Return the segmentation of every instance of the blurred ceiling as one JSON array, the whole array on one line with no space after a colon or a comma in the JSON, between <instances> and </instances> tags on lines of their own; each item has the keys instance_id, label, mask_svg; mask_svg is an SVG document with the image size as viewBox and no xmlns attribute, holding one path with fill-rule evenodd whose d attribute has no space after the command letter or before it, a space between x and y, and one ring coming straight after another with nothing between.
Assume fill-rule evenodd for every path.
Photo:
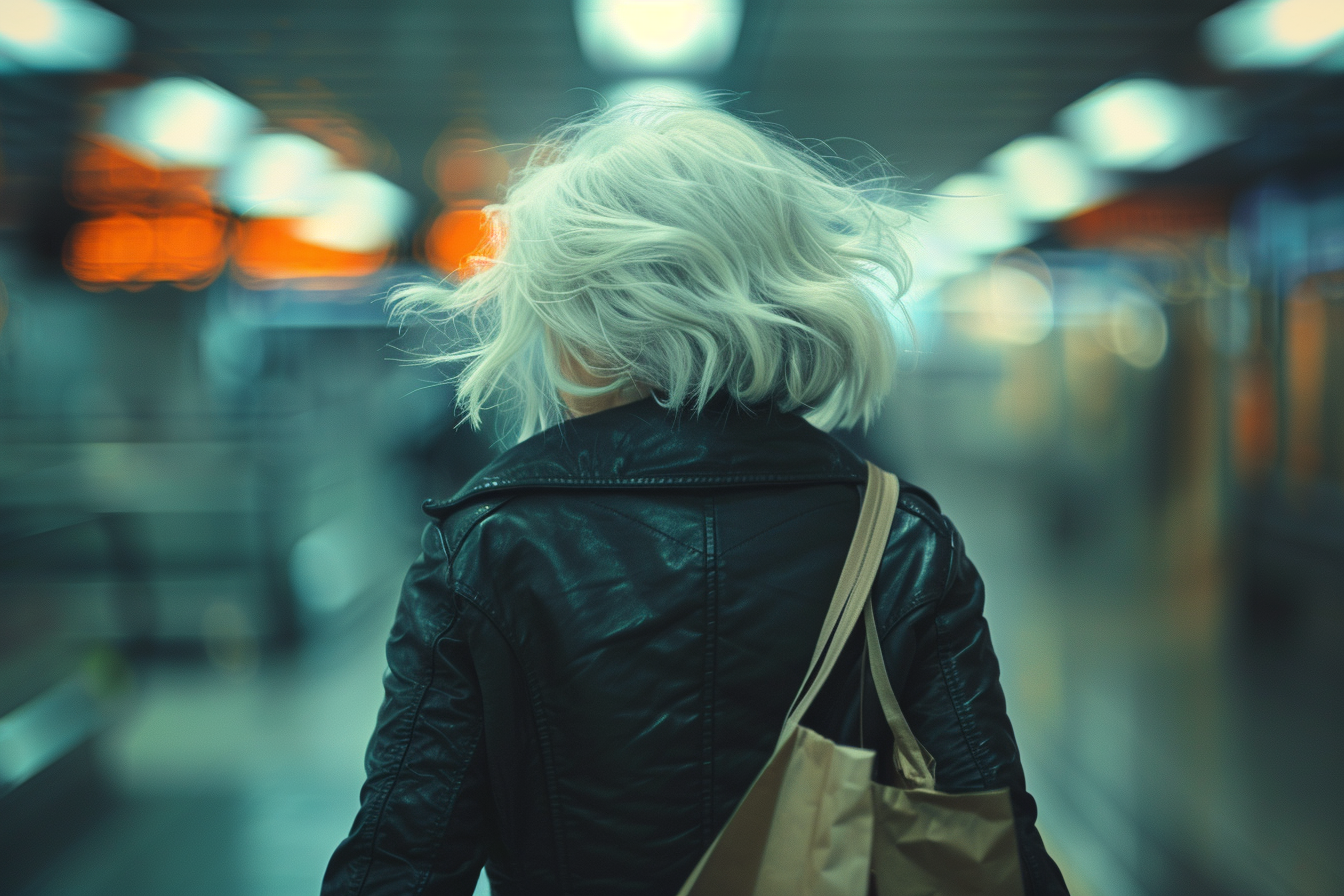
<instances>
[{"instance_id":1,"label":"blurred ceiling","mask_svg":"<svg viewBox=\"0 0 1344 896\"><path fill-rule=\"evenodd\" d=\"M1115 77L1142 72L1169 73L1174 62L1193 55L1191 36L1198 22L1224 3L1181 0L861 0L795 0L781 6L777 27L759 62L751 105L758 109L780 109L780 118L798 135L821 137L852 136L874 145L917 184L931 187L947 176L970 167L1016 136L1050 129L1053 115L1067 104Z\"/></svg>"},{"instance_id":2,"label":"blurred ceiling","mask_svg":"<svg viewBox=\"0 0 1344 896\"><path fill-rule=\"evenodd\" d=\"M706 86L745 93L738 104L808 138L856 138L872 145L919 185L931 186L1023 133L1046 129L1058 109L1111 78L1140 71L1165 72L1192 56L1190 37L1197 23L1226 2L1201 0L746 0L742 37L733 63ZM156 73L179 70L212 78L271 112L310 103L337 108L392 143L403 170L387 172L418 192L420 161L442 128L457 115L480 114L503 141L527 140L550 120L584 110L613 79L588 67L579 50L570 3L560 0L241 0L226 5L205 0L109 0L106 5L134 22L140 36L136 65Z\"/></svg>"}]
</instances>

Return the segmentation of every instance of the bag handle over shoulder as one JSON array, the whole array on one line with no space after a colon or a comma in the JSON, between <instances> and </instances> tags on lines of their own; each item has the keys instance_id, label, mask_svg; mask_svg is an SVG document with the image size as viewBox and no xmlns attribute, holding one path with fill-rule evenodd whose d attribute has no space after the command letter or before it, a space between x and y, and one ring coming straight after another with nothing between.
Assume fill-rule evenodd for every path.
<instances>
[{"instance_id":1,"label":"bag handle over shoulder","mask_svg":"<svg viewBox=\"0 0 1344 896\"><path fill-rule=\"evenodd\" d=\"M793 734L833 670L861 614L865 617L867 653L880 703L894 740L893 760L898 774L914 787L933 789L932 758L914 736L901 710L885 668L875 621L869 597L885 550L898 503L900 487L898 478L868 462L868 482L855 531L837 587L827 611L807 672L784 723L778 743L782 744Z\"/></svg>"},{"instance_id":2,"label":"bag handle over shoulder","mask_svg":"<svg viewBox=\"0 0 1344 896\"><path fill-rule=\"evenodd\" d=\"M867 485L854 535L803 682L787 716L779 740L781 744L792 734L824 685L859 619L875 580L895 514L899 493L899 483L896 477L869 462Z\"/></svg>"}]
</instances>

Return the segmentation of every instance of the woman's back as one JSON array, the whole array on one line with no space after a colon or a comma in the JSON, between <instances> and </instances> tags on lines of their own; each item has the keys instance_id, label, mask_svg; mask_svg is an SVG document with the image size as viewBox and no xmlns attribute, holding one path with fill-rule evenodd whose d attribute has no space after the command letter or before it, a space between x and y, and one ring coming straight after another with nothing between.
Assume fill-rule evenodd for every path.
<instances>
[{"instance_id":1,"label":"woman's back","mask_svg":"<svg viewBox=\"0 0 1344 896\"><path fill-rule=\"evenodd\" d=\"M565 424L506 452L451 501L428 509L439 520L426 531L425 555L410 576L389 651L388 696L370 752L370 778L356 828L333 860L325 892L469 892L483 860L498 894L674 893L767 760L815 642L857 518L864 464L841 444L792 415L716 402L700 417L676 418L649 399ZM914 727L938 760L940 790L1021 787L1021 774L979 609L978 578L958 596L955 537L926 496L907 489L874 595L887 663ZM890 748L877 701L870 695L859 723L861 667L857 643L809 723L844 742ZM1021 820L1026 855L1039 847L1028 811ZM939 631L938 617L963 617L957 631Z\"/></svg>"}]
</instances>

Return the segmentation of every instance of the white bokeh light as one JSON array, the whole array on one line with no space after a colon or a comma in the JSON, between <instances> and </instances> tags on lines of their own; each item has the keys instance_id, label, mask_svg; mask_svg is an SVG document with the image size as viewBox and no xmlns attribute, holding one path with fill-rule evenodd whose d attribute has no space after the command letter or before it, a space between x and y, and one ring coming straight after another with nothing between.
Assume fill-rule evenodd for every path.
<instances>
[{"instance_id":1,"label":"white bokeh light","mask_svg":"<svg viewBox=\"0 0 1344 896\"><path fill-rule=\"evenodd\" d=\"M219 168L228 164L243 141L262 121L261 112L243 100L207 81L192 78L172 77L158 80L123 95L110 105L104 124L105 132L159 163L186 167Z\"/></svg>"},{"instance_id":2,"label":"white bokeh light","mask_svg":"<svg viewBox=\"0 0 1344 896\"><path fill-rule=\"evenodd\" d=\"M1070 141L1047 135L1031 135L1014 140L987 159L987 167L1000 178L1017 213L1028 220L1048 221L1066 217L1088 206L1103 197L1102 180L1079 148Z\"/></svg>"},{"instance_id":3,"label":"white bokeh light","mask_svg":"<svg viewBox=\"0 0 1344 896\"><path fill-rule=\"evenodd\" d=\"M1137 78L1110 84L1084 97L1064 110L1060 118L1063 129L1082 145L1096 164L1110 168L1138 168L1174 145L1180 138L1188 106L1184 92L1174 85L1157 79Z\"/></svg>"},{"instance_id":4,"label":"white bokeh light","mask_svg":"<svg viewBox=\"0 0 1344 896\"><path fill-rule=\"evenodd\" d=\"M1057 117L1058 127L1084 150L1094 165L1108 169L1170 170L1231 142L1236 136L1228 121L1229 94L1215 89L1191 90L1154 78L1132 78L1105 85L1063 109Z\"/></svg>"},{"instance_id":5,"label":"white bokeh light","mask_svg":"<svg viewBox=\"0 0 1344 896\"><path fill-rule=\"evenodd\" d=\"M1108 340L1110 348L1127 363L1139 369L1150 369L1156 366L1165 355L1169 337L1169 330L1163 310L1152 298L1134 289L1122 289L1115 297L1108 318Z\"/></svg>"},{"instance_id":6,"label":"white bokeh light","mask_svg":"<svg viewBox=\"0 0 1344 896\"><path fill-rule=\"evenodd\" d=\"M220 182L221 195L228 207L239 214L254 217L303 217L316 212L326 196L326 180L336 169L337 156L331 149L307 137L290 133L271 133L257 136L244 144Z\"/></svg>"},{"instance_id":7,"label":"white bokeh light","mask_svg":"<svg viewBox=\"0 0 1344 896\"><path fill-rule=\"evenodd\" d=\"M1045 339L1054 327L1054 310L1051 286L1028 271L1009 264L994 264L987 268L967 274L950 281L944 286L942 294L945 313L955 316L958 327L973 338L983 342L1016 345L1033 345Z\"/></svg>"},{"instance_id":8,"label":"white bokeh light","mask_svg":"<svg viewBox=\"0 0 1344 896\"><path fill-rule=\"evenodd\" d=\"M1022 245L1032 238L1034 231L1016 213L1001 179L984 174L961 174L948 179L933 191L934 197L930 203L928 218L931 227L940 242L953 252L989 254Z\"/></svg>"},{"instance_id":9,"label":"white bokeh light","mask_svg":"<svg viewBox=\"0 0 1344 896\"><path fill-rule=\"evenodd\" d=\"M742 0L575 0L574 13L581 48L588 62L600 70L668 74L713 72L723 67L731 57L736 47L742 16Z\"/></svg>"},{"instance_id":10,"label":"white bokeh light","mask_svg":"<svg viewBox=\"0 0 1344 896\"><path fill-rule=\"evenodd\" d=\"M1210 17L1202 26L1202 38L1209 57L1222 68L1285 68L1306 65L1344 46L1344 3L1339 0L1244 0Z\"/></svg>"},{"instance_id":11,"label":"white bokeh light","mask_svg":"<svg viewBox=\"0 0 1344 896\"><path fill-rule=\"evenodd\" d=\"M0 65L10 70L25 69L56 71L87 71L113 68L124 58L131 44L132 30L126 20L105 9L83 0L0 0Z\"/></svg>"},{"instance_id":12,"label":"white bokeh light","mask_svg":"<svg viewBox=\"0 0 1344 896\"><path fill-rule=\"evenodd\" d=\"M299 220L294 234L308 243L336 250L360 253L378 251L394 242L408 222L413 208L411 197L405 191L386 180L368 171L336 171L328 176L324 184L324 194L313 212Z\"/></svg>"}]
</instances>

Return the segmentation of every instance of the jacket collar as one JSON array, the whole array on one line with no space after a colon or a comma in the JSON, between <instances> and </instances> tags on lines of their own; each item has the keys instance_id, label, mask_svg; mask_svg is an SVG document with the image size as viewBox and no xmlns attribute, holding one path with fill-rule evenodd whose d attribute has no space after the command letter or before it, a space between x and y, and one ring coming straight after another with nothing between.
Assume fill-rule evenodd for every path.
<instances>
[{"instance_id":1,"label":"jacket collar","mask_svg":"<svg viewBox=\"0 0 1344 896\"><path fill-rule=\"evenodd\" d=\"M521 489L606 488L616 489L745 486L776 483L866 482L866 463L833 437L819 430L795 413L784 413L769 405L746 407L723 395L714 397L701 415L662 408L652 397L560 423L514 446L493 460L447 501L426 501L425 512L440 517L466 502L486 494Z\"/></svg>"}]
</instances>

